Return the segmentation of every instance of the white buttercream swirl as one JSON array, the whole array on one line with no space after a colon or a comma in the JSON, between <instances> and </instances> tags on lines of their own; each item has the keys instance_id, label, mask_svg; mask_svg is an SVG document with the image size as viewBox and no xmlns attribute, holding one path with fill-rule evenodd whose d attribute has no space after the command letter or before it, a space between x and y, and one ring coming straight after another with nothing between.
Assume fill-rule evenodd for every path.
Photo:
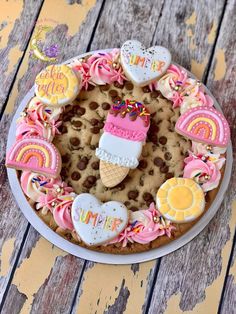
<instances>
[{"instance_id":1,"label":"white buttercream swirl","mask_svg":"<svg viewBox=\"0 0 236 314\"><path fill-rule=\"evenodd\" d=\"M95 153L96 155L99 159L104 161L110 163L125 167L133 169L137 167L139 162L138 162L137 158L122 157L120 156L114 155L109 153L105 150L101 148L97 148Z\"/></svg>"}]
</instances>

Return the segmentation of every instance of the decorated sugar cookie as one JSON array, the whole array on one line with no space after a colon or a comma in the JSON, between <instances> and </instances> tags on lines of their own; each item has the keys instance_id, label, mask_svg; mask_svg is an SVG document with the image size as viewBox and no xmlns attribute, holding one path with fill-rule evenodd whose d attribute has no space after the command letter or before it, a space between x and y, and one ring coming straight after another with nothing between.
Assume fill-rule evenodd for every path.
<instances>
[{"instance_id":1,"label":"decorated sugar cookie","mask_svg":"<svg viewBox=\"0 0 236 314\"><path fill-rule=\"evenodd\" d=\"M72 207L72 220L76 231L81 239L89 246L100 245L108 242L115 238L125 228L128 222L128 212L126 207L120 202L112 201L102 204L96 197L88 193L84 193L77 196L74 201Z\"/></svg>"},{"instance_id":2,"label":"decorated sugar cookie","mask_svg":"<svg viewBox=\"0 0 236 314\"><path fill-rule=\"evenodd\" d=\"M159 77L164 74L169 66L171 61L171 57L170 53L166 48L159 46L154 46L150 48L146 49L139 41L135 40L128 40L122 45L120 55L121 63L126 74L129 79L132 80L135 85L142 86L146 85L155 80Z\"/></svg>"},{"instance_id":3,"label":"decorated sugar cookie","mask_svg":"<svg viewBox=\"0 0 236 314\"><path fill-rule=\"evenodd\" d=\"M156 198L157 206L161 214L167 219L174 222L179 223L189 222L196 219L198 217L203 213L205 205L205 200L203 191L199 185L195 181L191 179L181 178L172 178L163 183L159 189Z\"/></svg>"},{"instance_id":4,"label":"decorated sugar cookie","mask_svg":"<svg viewBox=\"0 0 236 314\"><path fill-rule=\"evenodd\" d=\"M63 64L64 65L51 65L47 67L38 74L35 81L35 92L37 97L45 104L49 106L57 107L64 106L75 99L79 92L81 87L81 79L78 73L77 76L72 69L68 66Z\"/></svg>"},{"instance_id":5,"label":"decorated sugar cookie","mask_svg":"<svg viewBox=\"0 0 236 314\"><path fill-rule=\"evenodd\" d=\"M222 113L219 112L212 107L204 106L188 109L183 115L181 115L176 124L175 128L177 132L195 141L221 147L226 147L229 141L230 137L230 131L228 123Z\"/></svg>"},{"instance_id":6,"label":"decorated sugar cookie","mask_svg":"<svg viewBox=\"0 0 236 314\"><path fill-rule=\"evenodd\" d=\"M6 167L13 168L19 170L33 171L39 174L43 174L52 177L56 177L59 175L61 168L61 157L56 147L51 143L45 139L38 137L29 136L18 141L13 145L7 155L6 160Z\"/></svg>"},{"instance_id":7,"label":"decorated sugar cookie","mask_svg":"<svg viewBox=\"0 0 236 314\"><path fill-rule=\"evenodd\" d=\"M129 169L133 169L137 167L139 162L138 160L141 154L143 143L145 143L146 137L150 122L150 114L144 105L135 101L127 100L118 103L112 106L111 110L108 114L104 128L104 132L99 141L99 148L96 149L96 155L100 160L100 173L103 184L108 187L112 187L120 183L125 178L129 171Z\"/></svg>"}]
</instances>

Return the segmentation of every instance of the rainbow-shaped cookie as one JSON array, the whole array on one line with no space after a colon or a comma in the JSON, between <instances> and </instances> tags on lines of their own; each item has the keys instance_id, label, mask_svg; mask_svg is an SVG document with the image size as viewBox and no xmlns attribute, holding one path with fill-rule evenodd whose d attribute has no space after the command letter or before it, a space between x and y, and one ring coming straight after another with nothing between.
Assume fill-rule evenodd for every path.
<instances>
[{"instance_id":1,"label":"rainbow-shaped cookie","mask_svg":"<svg viewBox=\"0 0 236 314\"><path fill-rule=\"evenodd\" d=\"M53 144L43 138L30 136L16 142L11 148L7 155L6 160L6 166L12 168L19 170L33 171L37 173L46 175L50 177L56 177L59 175L61 168L61 157L57 149Z\"/></svg>"},{"instance_id":2,"label":"rainbow-shaped cookie","mask_svg":"<svg viewBox=\"0 0 236 314\"><path fill-rule=\"evenodd\" d=\"M191 108L182 115L180 117L177 121L175 128L177 132L195 141L209 144L215 146L226 147L229 141L230 137L230 131L228 123L222 113L219 112L212 107L204 106L199 107Z\"/></svg>"}]
</instances>

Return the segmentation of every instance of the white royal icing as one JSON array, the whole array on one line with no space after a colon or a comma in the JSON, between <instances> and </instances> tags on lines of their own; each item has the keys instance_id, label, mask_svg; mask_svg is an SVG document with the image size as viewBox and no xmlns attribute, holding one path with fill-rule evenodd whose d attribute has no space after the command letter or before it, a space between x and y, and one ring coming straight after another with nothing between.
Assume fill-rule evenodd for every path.
<instances>
[{"instance_id":1,"label":"white royal icing","mask_svg":"<svg viewBox=\"0 0 236 314\"><path fill-rule=\"evenodd\" d=\"M128 210L122 203L114 201L110 201L106 203L102 204L96 197L88 193L84 193L77 196L74 201L72 205L72 219L74 227L79 236L83 241L85 243L90 246L95 245L100 245L109 242L117 236L123 231L126 226L128 222Z\"/></svg>"},{"instance_id":2,"label":"white royal icing","mask_svg":"<svg viewBox=\"0 0 236 314\"><path fill-rule=\"evenodd\" d=\"M129 79L133 81L133 83L139 86L144 86L155 80L159 77L165 73L171 62L171 56L170 52L166 48L159 46L154 46L147 49L137 40L128 40L122 45L121 50L121 63L126 74Z\"/></svg>"},{"instance_id":3,"label":"white royal icing","mask_svg":"<svg viewBox=\"0 0 236 314\"><path fill-rule=\"evenodd\" d=\"M104 132L101 137L99 143L99 147L96 151L96 156L101 160L122 166L130 168L136 168L138 165L138 160L140 156L142 151L142 147L143 143L141 142L133 141L119 137L113 135L107 132Z\"/></svg>"}]
</instances>

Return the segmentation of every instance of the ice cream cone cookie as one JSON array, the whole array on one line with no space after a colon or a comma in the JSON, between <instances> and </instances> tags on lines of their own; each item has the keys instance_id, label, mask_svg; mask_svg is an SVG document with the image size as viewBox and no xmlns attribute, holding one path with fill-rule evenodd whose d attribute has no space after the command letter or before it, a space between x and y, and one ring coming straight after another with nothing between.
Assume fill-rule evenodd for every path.
<instances>
[{"instance_id":1,"label":"ice cream cone cookie","mask_svg":"<svg viewBox=\"0 0 236 314\"><path fill-rule=\"evenodd\" d=\"M148 129L149 129L150 119L150 114L143 104L139 103L140 102L126 100L113 105L107 117L104 128L104 132L99 141L99 146L96 150L96 155L100 160L100 173L102 181L105 186L110 187L117 185L125 178L129 171L129 169L133 169L137 167L139 162L138 161L142 151L142 147L145 142Z\"/></svg>"},{"instance_id":2,"label":"ice cream cone cookie","mask_svg":"<svg viewBox=\"0 0 236 314\"><path fill-rule=\"evenodd\" d=\"M156 201L158 209L165 218L171 221L178 223L183 223L193 221L203 213L205 205L204 193L200 186L192 179L180 178L172 178L163 183L159 189L157 193Z\"/></svg>"},{"instance_id":3,"label":"ice cream cone cookie","mask_svg":"<svg viewBox=\"0 0 236 314\"><path fill-rule=\"evenodd\" d=\"M64 106L75 99L79 92L81 87L81 76L75 74L73 70L67 65L50 65L40 72L37 76L35 82L35 92L37 97L45 104L49 106L55 107L59 107Z\"/></svg>"}]
</instances>

